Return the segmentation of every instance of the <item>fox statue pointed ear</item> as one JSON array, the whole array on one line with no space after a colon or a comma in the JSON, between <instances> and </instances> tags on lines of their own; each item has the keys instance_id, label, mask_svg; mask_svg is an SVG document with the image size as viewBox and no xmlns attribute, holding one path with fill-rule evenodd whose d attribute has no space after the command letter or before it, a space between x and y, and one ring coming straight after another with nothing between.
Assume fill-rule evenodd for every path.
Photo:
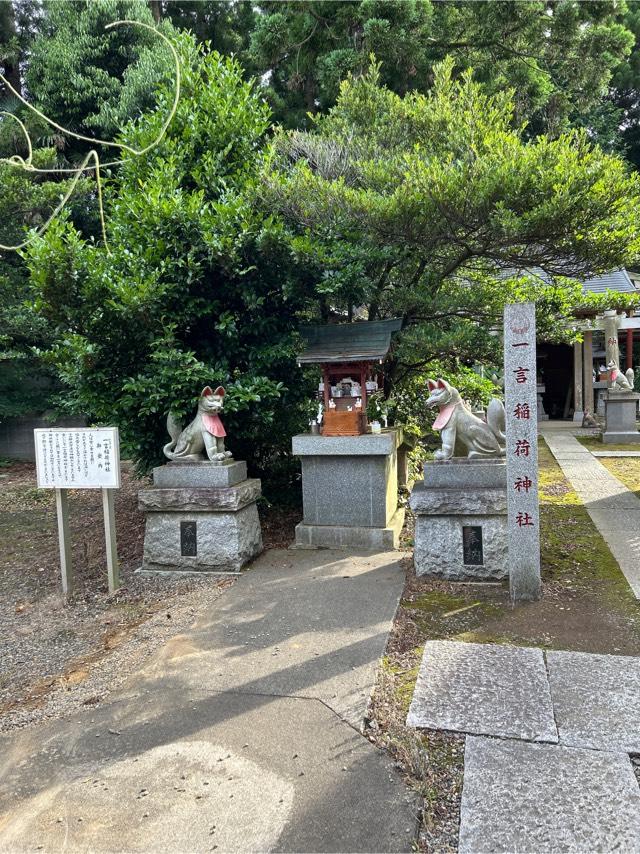
<instances>
[{"instance_id":1,"label":"fox statue pointed ear","mask_svg":"<svg viewBox=\"0 0 640 854\"><path fill-rule=\"evenodd\" d=\"M433 391L437 386L435 382L429 379L427 381L429 391Z\"/></svg>"},{"instance_id":2,"label":"fox statue pointed ear","mask_svg":"<svg viewBox=\"0 0 640 854\"><path fill-rule=\"evenodd\" d=\"M437 383L437 387L442 389L446 389L447 385L445 381L440 378L438 378Z\"/></svg>"},{"instance_id":3,"label":"fox statue pointed ear","mask_svg":"<svg viewBox=\"0 0 640 854\"><path fill-rule=\"evenodd\" d=\"M213 394L213 392L210 386L206 386L202 391L201 393L201 397L209 396Z\"/></svg>"},{"instance_id":4,"label":"fox statue pointed ear","mask_svg":"<svg viewBox=\"0 0 640 854\"><path fill-rule=\"evenodd\" d=\"M214 392L214 395L222 397L226 396L225 395L225 390L222 386L218 386Z\"/></svg>"}]
</instances>

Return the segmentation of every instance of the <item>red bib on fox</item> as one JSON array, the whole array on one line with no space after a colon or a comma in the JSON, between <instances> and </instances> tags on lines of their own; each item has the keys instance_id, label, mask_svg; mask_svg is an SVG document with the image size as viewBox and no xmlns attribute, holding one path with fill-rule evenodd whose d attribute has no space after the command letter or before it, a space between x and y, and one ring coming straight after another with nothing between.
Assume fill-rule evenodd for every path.
<instances>
[{"instance_id":1,"label":"red bib on fox","mask_svg":"<svg viewBox=\"0 0 640 854\"><path fill-rule=\"evenodd\" d=\"M206 429L209 433L217 438L222 438L227 435L221 420L219 416L214 414L206 414L202 413L202 420Z\"/></svg>"}]
</instances>

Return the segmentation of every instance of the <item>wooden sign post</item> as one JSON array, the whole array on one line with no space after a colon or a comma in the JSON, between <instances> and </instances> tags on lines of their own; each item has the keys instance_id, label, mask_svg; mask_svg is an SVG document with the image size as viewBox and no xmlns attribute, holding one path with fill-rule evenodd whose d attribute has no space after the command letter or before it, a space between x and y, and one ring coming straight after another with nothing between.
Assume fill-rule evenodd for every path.
<instances>
[{"instance_id":1,"label":"wooden sign post","mask_svg":"<svg viewBox=\"0 0 640 854\"><path fill-rule=\"evenodd\" d=\"M68 489L94 489L101 488L102 492L109 592L113 594L120 586L118 565L113 490L120 488L119 434L117 428L85 428L81 429L46 428L34 430L36 454L37 484L39 488L52 488L56 490L56 504L63 594L67 599L73 593L74 577L71 555L71 543L68 516Z\"/></svg>"},{"instance_id":2,"label":"wooden sign post","mask_svg":"<svg viewBox=\"0 0 640 854\"><path fill-rule=\"evenodd\" d=\"M510 573L510 590L512 601L529 601L538 599L541 594L538 484L537 445L536 338L535 304L527 303L507 305L504 310L504 363L506 434L508 545Z\"/></svg>"}]
</instances>

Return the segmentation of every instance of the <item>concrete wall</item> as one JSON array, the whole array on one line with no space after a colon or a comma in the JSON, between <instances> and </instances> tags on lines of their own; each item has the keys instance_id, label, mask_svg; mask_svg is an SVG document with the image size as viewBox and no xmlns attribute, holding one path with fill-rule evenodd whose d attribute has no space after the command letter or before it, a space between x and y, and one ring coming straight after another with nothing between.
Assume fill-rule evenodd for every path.
<instances>
[{"instance_id":1,"label":"concrete wall","mask_svg":"<svg viewBox=\"0 0 640 854\"><path fill-rule=\"evenodd\" d=\"M47 420L41 417L23 417L10 419L0 422L0 457L22 460L35 461L35 450L33 432L35 428L60 427L86 427L86 420L81 418L68 418L53 422Z\"/></svg>"}]
</instances>

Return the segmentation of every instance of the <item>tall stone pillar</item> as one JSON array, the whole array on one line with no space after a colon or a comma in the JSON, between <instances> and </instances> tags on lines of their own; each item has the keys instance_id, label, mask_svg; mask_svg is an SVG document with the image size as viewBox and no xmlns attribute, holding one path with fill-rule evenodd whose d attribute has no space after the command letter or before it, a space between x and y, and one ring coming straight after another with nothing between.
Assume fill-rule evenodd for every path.
<instances>
[{"instance_id":1,"label":"tall stone pillar","mask_svg":"<svg viewBox=\"0 0 640 854\"><path fill-rule=\"evenodd\" d=\"M593 334L591 330L587 330L584 334L583 345L583 375L584 397L584 410L594 414L594 398L593 375Z\"/></svg>"},{"instance_id":2,"label":"tall stone pillar","mask_svg":"<svg viewBox=\"0 0 640 854\"><path fill-rule=\"evenodd\" d=\"M626 329L626 369L633 369L633 328Z\"/></svg>"},{"instance_id":3,"label":"tall stone pillar","mask_svg":"<svg viewBox=\"0 0 640 854\"><path fill-rule=\"evenodd\" d=\"M577 422L582 422L584 416L583 403L583 362L582 345L579 341L574 344L574 411L573 420Z\"/></svg>"}]
</instances>

